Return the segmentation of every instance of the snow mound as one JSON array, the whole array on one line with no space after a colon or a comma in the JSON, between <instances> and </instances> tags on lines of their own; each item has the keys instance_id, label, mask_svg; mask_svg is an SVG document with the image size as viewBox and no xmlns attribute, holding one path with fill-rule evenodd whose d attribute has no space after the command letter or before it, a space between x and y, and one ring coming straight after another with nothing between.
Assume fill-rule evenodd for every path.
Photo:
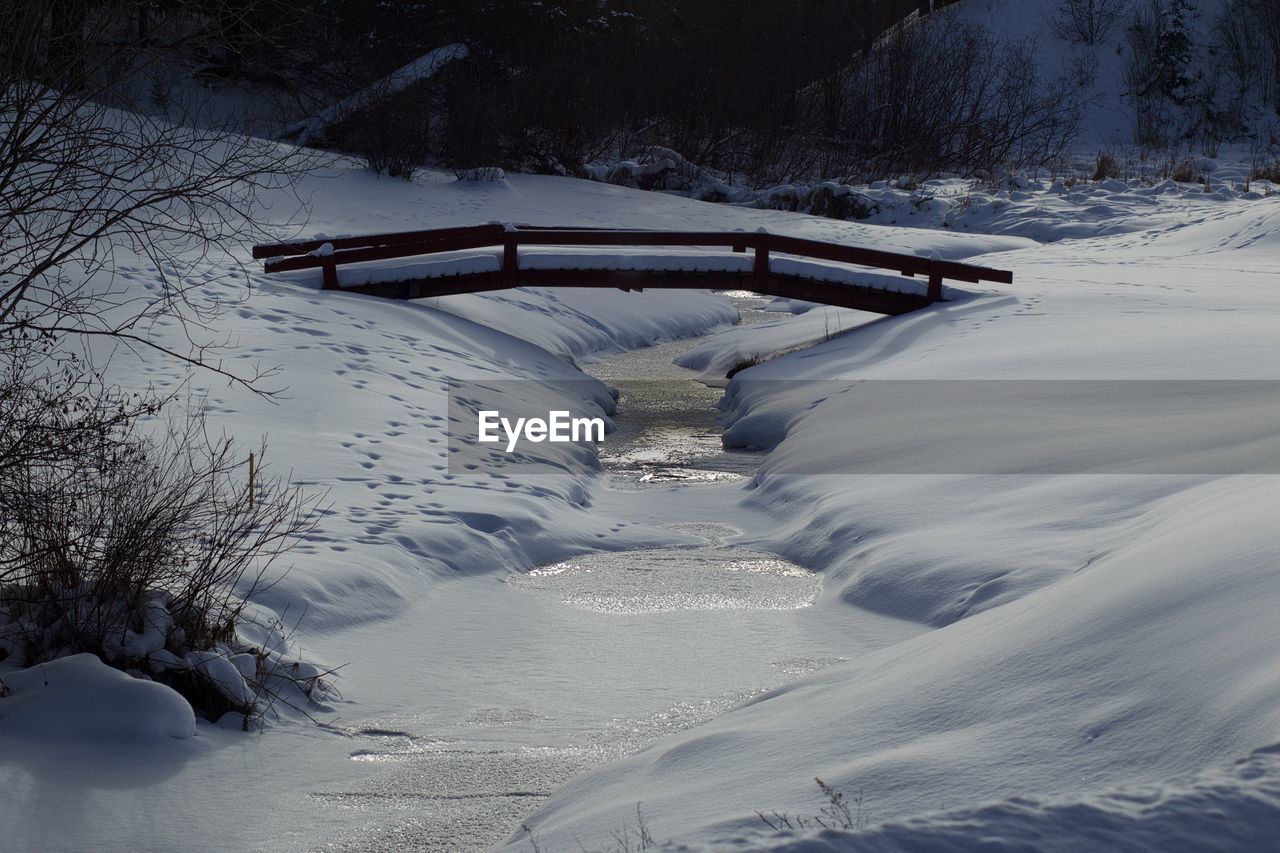
<instances>
[{"instance_id":1,"label":"snow mound","mask_svg":"<svg viewBox=\"0 0 1280 853\"><path fill-rule=\"evenodd\" d=\"M1280 493L1274 477L1072 476L791 476L782 463L821 460L847 446L860 396L824 379L1274 379L1279 198L1194 205L1177 193L1162 193L1146 220L1087 239L1065 239L976 261L1015 270L1018 284L905 317L879 321L735 375L724 403L727 441L775 448L747 491L744 505L789 521L754 540L793 562L825 571L817 614L855 606L939 628L799 681L617 763L591 771L558 790L527 823L540 846L607 843L609 832L634 819L637 801L654 833L692 843L762 829L756 809L813 814L815 774L851 796L864 791L870 818L902 822L945 806L983 809L982 804L1035 794L1034 817L1051 834L1054 809L1095 797L1123 786L1161 784L1220 765L1276 740L1280 687L1274 611L1280 553L1270 521ZM743 335L726 331L690 353L684 363L705 368L744 351ZM1171 794L1166 808L1184 810L1188 827L1199 826L1208 800ZM985 827L952 844L975 846ZM932 849L930 836L920 835L915 849Z\"/></svg>"},{"instance_id":2,"label":"snow mound","mask_svg":"<svg viewBox=\"0 0 1280 853\"><path fill-rule=\"evenodd\" d=\"M1280 595L1280 548L1269 526L1278 488L1266 477L1228 479L1191 489L1129 525L1127 541L1066 579L1030 595L781 688L708 723L613 764L584 774L560 789L528 823L541 844L568 844L620 825L641 801L653 827L669 837L714 838L760 826L756 809L811 813L815 774L845 793L863 792L873 817L904 818L958 800L976 803L1035 792L1048 798L1081 797L1122 785L1152 785L1228 761L1274 739L1280 704L1280 659L1273 611L1255 604ZM1193 822L1205 816L1193 799L1168 801Z\"/></svg>"},{"instance_id":3,"label":"snow mound","mask_svg":"<svg viewBox=\"0 0 1280 853\"><path fill-rule=\"evenodd\" d=\"M750 325L730 327L712 335L677 358L675 364L703 373L701 380L718 384L732 371L783 353L822 342L861 325L882 319L881 315L865 312L792 300L777 299L769 303L769 310L792 311L796 313L779 313L779 317Z\"/></svg>"},{"instance_id":4,"label":"snow mound","mask_svg":"<svg viewBox=\"0 0 1280 853\"><path fill-rule=\"evenodd\" d=\"M188 739L195 736L195 718L191 706L176 692L164 685L132 677L108 666L92 654L79 654L8 674L0 681L0 735L24 739L70 739L101 742L123 739L177 738Z\"/></svg>"},{"instance_id":5,"label":"snow mound","mask_svg":"<svg viewBox=\"0 0 1280 853\"><path fill-rule=\"evenodd\" d=\"M801 833L788 831L770 836L752 835L701 847L679 846L675 850L714 853L742 850L811 853L830 851L959 851L980 848L989 851L1021 850L1060 851L1119 849L1133 851L1265 849L1280 835L1280 746L1259 751L1229 768L1204 772L1187 784L1121 789L1094 796L1057 798L1019 797L972 808L943 812L879 825L860 831L831 829Z\"/></svg>"}]
</instances>

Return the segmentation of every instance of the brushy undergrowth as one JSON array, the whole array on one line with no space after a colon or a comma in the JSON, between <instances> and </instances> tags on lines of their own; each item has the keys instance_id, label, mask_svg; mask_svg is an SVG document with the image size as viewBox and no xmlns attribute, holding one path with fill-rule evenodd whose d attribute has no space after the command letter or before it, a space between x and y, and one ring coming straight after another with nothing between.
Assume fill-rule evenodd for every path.
<instances>
[{"instance_id":1,"label":"brushy undergrowth","mask_svg":"<svg viewBox=\"0 0 1280 853\"><path fill-rule=\"evenodd\" d=\"M130 674L167 683L187 698L199 714L214 720L229 712L242 714L246 728L281 703L321 702L331 691L323 671L289 656L287 630L281 617L249 602L279 578L271 567L316 524L318 501L281 480L258 474L250 483L248 459L230 438L211 436L202 417L161 418L159 404L92 390L72 374L32 374L31 363L16 359L0 379L0 661L27 667L85 651ZM255 453L259 473L265 447Z\"/></svg>"},{"instance_id":2,"label":"brushy undergrowth","mask_svg":"<svg viewBox=\"0 0 1280 853\"><path fill-rule=\"evenodd\" d=\"M774 811L767 816L761 811L756 814L773 831L818 829L861 830L867 826L867 819L864 813L864 798L861 792L850 801L844 794L819 778L814 779L826 802L817 815L807 816Z\"/></svg>"}]
</instances>

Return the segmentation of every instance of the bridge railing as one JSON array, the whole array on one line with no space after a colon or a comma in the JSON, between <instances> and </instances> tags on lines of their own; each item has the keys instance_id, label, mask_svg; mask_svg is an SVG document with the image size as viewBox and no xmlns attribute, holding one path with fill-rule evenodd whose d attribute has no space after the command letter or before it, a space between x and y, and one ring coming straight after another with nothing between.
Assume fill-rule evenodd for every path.
<instances>
[{"instance_id":1,"label":"bridge railing","mask_svg":"<svg viewBox=\"0 0 1280 853\"><path fill-rule=\"evenodd\" d=\"M338 265L502 246L501 276L515 288L519 279L519 247L526 246L640 247L651 246L729 248L736 252L754 252L752 276L763 281L770 276L770 257L774 253L896 271L905 276L923 275L928 278L927 301L941 300L943 279L975 283L983 281L1011 284L1014 279L1010 271L900 253L761 232L671 231L657 230L488 224L484 225L309 240L253 246L253 258L265 260L264 268L268 272L321 268L325 289L339 289L336 270Z\"/></svg>"}]
</instances>

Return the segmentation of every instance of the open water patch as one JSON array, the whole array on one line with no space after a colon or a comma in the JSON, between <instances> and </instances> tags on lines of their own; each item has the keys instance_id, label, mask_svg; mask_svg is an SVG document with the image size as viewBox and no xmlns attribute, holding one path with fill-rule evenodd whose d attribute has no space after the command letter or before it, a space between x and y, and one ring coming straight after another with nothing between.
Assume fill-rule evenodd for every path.
<instances>
[{"instance_id":1,"label":"open water patch","mask_svg":"<svg viewBox=\"0 0 1280 853\"><path fill-rule=\"evenodd\" d=\"M507 581L517 588L556 596L568 606L599 613L638 614L684 611L739 610L795 610L813 605L822 589L819 575L770 554L730 546L708 545L593 554L512 575Z\"/></svg>"}]
</instances>

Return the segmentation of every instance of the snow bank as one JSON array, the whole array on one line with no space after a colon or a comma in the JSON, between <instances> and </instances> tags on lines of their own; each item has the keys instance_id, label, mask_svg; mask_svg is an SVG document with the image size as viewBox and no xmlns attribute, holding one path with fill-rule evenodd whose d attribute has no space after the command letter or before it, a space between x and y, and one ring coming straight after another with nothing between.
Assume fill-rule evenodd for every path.
<instances>
[{"instance_id":1,"label":"snow bank","mask_svg":"<svg viewBox=\"0 0 1280 853\"><path fill-rule=\"evenodd\" d=\"M782 463L823 458L849 400L753 395L739 382L725 408L730 427L767 437L776 459L739 499L778 525L752 534L759 545L826 574L813 618L846 613L850 604L910 618L939 630L824 672L569 785L531 823L544 850L607 839L642 803L656 834L704 839L755 824L754 809L809 811L814 774L847 791L863 790L874 821L1025 794L1089 797L1116 784L1162 780L1228 761L1276 738L1280 675L1273 611L1280 594L1269 511L1280 499L1272 480L1152 477L785 477ZM564 359L722 325L733 314L717 296L703 293L523 290L404 303L320 290L282 277L211 268L190 277L230 308L209 334L237 345L222 366L280 365L285 395L273 402L197 375L213 426L249 439L268 433L273 465L314 490L327 490L331 509L263 603L291 620L306 611L299 634L320 658L337 657L368 683L390 680L397 699L385 709L352 704L353 720L405 710L433 690L432 671L454 665L446 643L423 647L420 669L387 659L383 631L418 631L388 620L446 583L596 550L670 543L672 533L592 511L595 472L571 451L557 458L574 473L521 480L498 470L454 471L449 464L447 380L581 379ZM1016 270L1017 283L916 314L881 320L738 376L791 379L1144 378L1277 378L1280 201L1163 195L1111 235L1101 213L1092 237L1041 245L1022 235L973 236L714 205L572 179L510 175L504 184L464 184L434 173L418 183L379 180L354 166L306 182L316 212L307 230L335 234L506 221L661 228L756 229L899 251L930 251ZM224 773L215 802L260 810L270 801L280 834L351 821L292 785L244 784L246 765L270 781L269 763L236 755L218 765L212 758L179 780L201 807L211 765ZM125 388L175 388L188 377L171 363L129 364L122 354L114 365ZM323 749L331 777L352 773L346 744L309 739L301 750L265 737L283 767ZM121 259L118 284L145 298L163 287L144 261ZM760 330L780 342L815 338L820 312L810 311L791 326ZM698 355L709 366L747 343L747 330ZM1010 221L1034 216L1038 201L1010 195ZM184 345L183 330L162 322L151 330L160 343ZM456 642L487 642L483 619L473 619ZM135 816L127 798L102 797L116 815ZM586 382L585 398L603 405L605 388Z\"/></svg>"},{"instance_id":2,"label":"snow bank","mask_svg":"<svg viewBox=\"0 0 1280 853\"><path fill-rule=\"evenodd\" d=\"M520 338L571 361L594 353L631 349L673 339L691 336L737 320L736 311L721 297L709 291L663 290L671 297L665 300L655 294L647 298L627 299L632 294L596 289L523 288L490 294L449 296L435 302L439 309Z\"/></svg>"},{"instance_id":3,"label":"snow bank","mask_svg":"<svg viewBox=\"0 0 1280 853\"><path fill-rule=\"evenodd\" d=\"M1081 849L1168 850L1265 849L1280 835L1280 748L1273 747L1258 751L1228 768L1205 771L1189 782L1119 789L1088 797L1018 797L973 808L942 812L879 825L860 832L836 829L806 832L758 833L703 846L670 846L670 850L707 853L727 853L734 850L773 851L777 853L823 853L839 851L969 851L979 842L984 850L1076 851Z\"/></svg>"},{"instance_id":4,"label":"snow bank","mask_svg":"<svg viewBox=\"0 0 1280 853\"><path fill-rule=\"evenodd\" d=\"M1125 179L1089 180L1095 169L1096 150L1074 158L1058 172L1038 176L1012 175L993 181L944 176L923 181L880 181L858 187L825 182L808 186L791 185L758 191L740 190L748 198L737 202L773 210L800 210L869 224L1024 237L1043 242L1137 232L1153 227L1153 219L1175 222L1177 214L1202 215L1228 208L1231 202L1260 200L1277 189L1269 180L1251 180L1251 154L1245 145L1224 146L1221 158L1198 157L1189 159L1198 180L1179 183L1162 176L1170 167L1170 161L1153 161L1140 151L1120 145L1110 148ZM814 202L824 191L859 200L839 213ZM777 203L782 195L791 200L783 206Z\"/></svg>"},{"instance_id":5,"label":"snow bank","mask_svg":"<svg viewBox=\"0 0 1280 853\"><path fill-rule=\"evenodd\" d=\"M810 303L797 303L805 309L797 315L786 314L777 318L722 330L692 348L675 360L678 365L702 372L704 382L721 383L730 371L743 365L764 360L774 355L820 343L864 324L884 320L883 315ZM794 304L792 300L776 300L771 306Z\"/></svg>"},{"instance_id":6,"label":"snow bank","mask_svg":"<svg viewBox=\"0 0 1280 853\"><path fill-rule=\"evenodd\" d=\"M0 677L0 739L11 738L23 741L78 740L97 742L159 738L189 739L195 736L195 716L188 702L167 686L134 677L107 666L92 654L79 654L22 670L7 673Z\"/></svg>"},{"instance_id":7,"label":"snow bank","mask_svg":"<svg viewBox=\"0 0 1280 853\"><path fill-rule=\"evenodd\" d=\"M1280 487L1269 478L1206 484L1150 509L1124 537L1059 582L1004 605L809 678L607 768L586 774L563 788L530 824L544 846L577 836L591 842L593 827L617 827L639 800L656 830L673 837L715 836L756 824L755 809L799 812L812 806L812 777L819 776L843 791L864 792L869 813L877 820L927 811L946 803L969 802L1034 792L1049 795L1080 793L1116 783L1152 783L1229 760L1273 739L1280 722L1280 650L1271 609L1256 604L1280 597L1280 548L1266 522L1280 497Z\"/></svg>"},{"instance_id":8,"label":"snow bank","mask_svg":"<svg viewBox=\"0 0 1280 853\"><path fill-rule=\"evenodd\" d=\"M584 547L607 522L588 518L584 486L597 469L576 445L544 445L551 463L573 472L515 481L500 471L450 471L448 390L450 380L579 379L582 375L553 353L484 325L419 304L337 293L324 293L264 278L253 299L235 310L242 362L282 364L288 398L278 407L236 387L210 386L206 402L214 427L243 433L245 423L270 434L269 460L314 491L326 491L331 509L291 557L300 566L258 600L278 613L306 613L310 632L386 618L433 581L458 573L478 573L522 565ZM478 313L518 326L518 308L489 300ZM587 381L575 385L597 400L609 400L605 386ZM165 387L181 377L152 364L155 384ZM539 326L550 337L557 305L536 299L551 318ZM543 386L546 410L565 407ZM626 312L617 309L618 324L626 326Z\"/></svg>"},{"instance_id":9,"label":"snow bank","mask_svg":"<svg viewBox=\"0 0 1280 853\"><path fill-rule=\"evenodd\" d=\"M813 813L814 775L851 794L863 792L870 819L882 822L950 806L1028 795L1089 798L1117 785L1158 783L1221 765L1273 741L1280 722L1280 654L1272 604L1280 599L1280 548L1267 521L1280 499L1275 477L794 475L840 453L855 417L856 394L825 394L823 379L1280 379L1279 268L1280 199L1242 200L1189 209L1170 199L1156 207L1145 228L981 259L1017 271L1017 285L921 313L871 323L800 353L739 372L728 387L726 438L775 448L743 501L785 522L744 539L825 573L820 610L856 606L938 627L917 638L808 678L630 758L582 776L557 793L528 824L541 845L603 842L643 804L649 826L660 838L711 839L760 825L755 810Z\"/></svg>"}]
</instances>

